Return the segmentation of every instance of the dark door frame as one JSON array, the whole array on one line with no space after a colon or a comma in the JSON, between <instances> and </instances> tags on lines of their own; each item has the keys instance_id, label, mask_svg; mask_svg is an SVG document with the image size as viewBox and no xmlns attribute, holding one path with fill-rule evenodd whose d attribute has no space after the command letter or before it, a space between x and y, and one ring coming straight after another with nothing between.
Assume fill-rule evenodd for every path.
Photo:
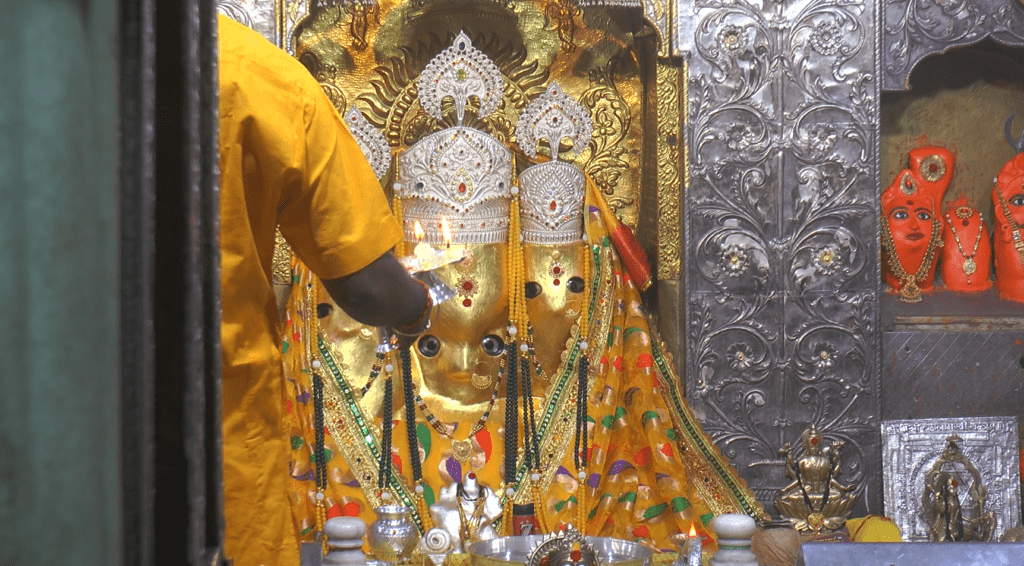
<instances>
[{"instance_id":1,"label":"dark door frame","mask_svg":"<svg viewBox=\"0 0 1024 566\"><path fill-rule=\"evenodd\" d=\"M220 277L219 264L216 17L215 0L123 0L119 3L121 243L122 494L123 564L223 564L223 531L220 438Z\"/></svg>"}]
</instances>

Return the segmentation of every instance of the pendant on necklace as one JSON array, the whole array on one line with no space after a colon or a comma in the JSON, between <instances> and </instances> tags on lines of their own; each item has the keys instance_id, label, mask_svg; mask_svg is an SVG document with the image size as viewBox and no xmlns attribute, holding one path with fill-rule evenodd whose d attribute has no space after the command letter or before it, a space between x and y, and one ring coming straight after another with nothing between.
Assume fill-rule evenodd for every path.
<instances>
[{"instance_id":1,"label":"pendant on necklace","mask_svg":"<svg viewBox=\"0 0 1024 566\"><path fill-rule=\"evenodd\" d=\"M454 457L462 464L467 463L473 456L473 452L472 440L467 438L467 439L460 440L452 439L451 450Z\"/></svg>"},{"instance_id":2,"label":"pendant on necklace","mask_svg":"<svg viewBox=\"0 0 1024 566\"><path fill-rule=\"evenodd\" d=\"M921 299L922 292L915 279L911 278L905 284L900 291L900 297L905 302L919 302Z\"/></svg>"},{"instance_id":3,"label":"pendant on necklace","mask_svg":"<svg viewBox=\"0 0 1024 566\"><path fill-rule=\"evenodd\" d=\"M975 260L971 257L967 257L963 263L962 268L965 274L968 275L975 273L977 266Z\"/></svg>"}]
</instances>

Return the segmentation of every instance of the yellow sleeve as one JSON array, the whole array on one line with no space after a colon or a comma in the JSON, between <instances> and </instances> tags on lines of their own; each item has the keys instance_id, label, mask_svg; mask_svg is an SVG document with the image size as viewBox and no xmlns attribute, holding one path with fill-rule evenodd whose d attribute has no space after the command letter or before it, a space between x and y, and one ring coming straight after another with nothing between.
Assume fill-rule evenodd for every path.
<instances>
[{"instance_id":1,"label":"yellow sleeve","mask_svg":"<svg viewBox=\"0 0 1024 566\"><path fill-rule=\"evenodd\" d=\"M278 217L280 229L298 256L320 279L331 279L351 274L363 268L395 246L402 237L401 228L391 212L378 180L353 137L328 99L310 77L315 89L308 97L304 107L305 138L300 145L302 153L298 158L301 181L287 184Z\"/></svg>"}]
</instances>

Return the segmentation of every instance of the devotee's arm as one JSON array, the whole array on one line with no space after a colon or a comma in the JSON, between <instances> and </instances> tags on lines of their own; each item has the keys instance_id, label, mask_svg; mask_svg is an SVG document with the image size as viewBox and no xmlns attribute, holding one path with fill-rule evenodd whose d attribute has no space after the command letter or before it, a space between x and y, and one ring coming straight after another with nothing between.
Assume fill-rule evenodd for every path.
<instances>
[{"instance_id":1,"label":"devotee's arm","mask_svg":"<svg viewBox=\"0 0 1024 566\"><path fill-rule=\"evenodd\" d=\"M305 151L301 161L303 180L291 185L278 216L280 229L297 254L321 279L325 288L338 305L357 321L367 325L397 327L405 334L416 335L424 329L429 312L426 288L411 277L388 250L402 239L401 228L393 216L376 177L355 141L317 84L305 109Z\"/></svg>"},{"instance_id":2,"label":"devotee's arm","mask_svg":"<svg viewBox=\"0 0 1024 566\"><path fill-rule=\"evenodd\" d=\"M391 253L385 253L366 267L347 276L323 281L324 287L339 306L354 319L366 325L392 327L409 325L418 321L426 308L427 296L426 288L412 279Z\"/></svg>"}]
</instances>

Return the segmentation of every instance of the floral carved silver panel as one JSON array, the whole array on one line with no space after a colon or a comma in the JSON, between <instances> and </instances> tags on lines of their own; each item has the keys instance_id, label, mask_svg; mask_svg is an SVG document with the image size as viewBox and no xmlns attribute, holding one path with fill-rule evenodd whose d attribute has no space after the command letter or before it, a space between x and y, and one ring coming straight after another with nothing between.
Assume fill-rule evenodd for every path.
<instances>
[{"instance_id":1,"label":"floral carved silver panel","mask_svg":"<svg viewBox=\"0 0 1024 566\"><path fill-rule=\"evenodd\" d=\"M812 421L832 441L846 441L841 481L856 484L862 493L853 515L881 511L881 493L865 486L880 486L878 435L880 357L878 328L877 195L878 100L876 6L871 0L717 1L681 1L678 40L682 51L689 54L688 141L691 181L685 198L687 369L687 395L706 430L735 465L770 513L779 489L788 483L779 449L788 442L799 446L801 434Z\"/></svg>"},{"instance_id":2,"label":"floral carved silver panel","mask_svg":"<svg viewBox=\"0 0 1024 566\"><path fill-rule=\"evenodd\" d=\"M905 90L913 67L923 58L930 54L943 52L953 47L975 43L987 37L1009 45L1024 45L1024 3L1019 0L886 0L884 5L883 62L882 89L887 90Z\"/></svg>"}]
</instances>

